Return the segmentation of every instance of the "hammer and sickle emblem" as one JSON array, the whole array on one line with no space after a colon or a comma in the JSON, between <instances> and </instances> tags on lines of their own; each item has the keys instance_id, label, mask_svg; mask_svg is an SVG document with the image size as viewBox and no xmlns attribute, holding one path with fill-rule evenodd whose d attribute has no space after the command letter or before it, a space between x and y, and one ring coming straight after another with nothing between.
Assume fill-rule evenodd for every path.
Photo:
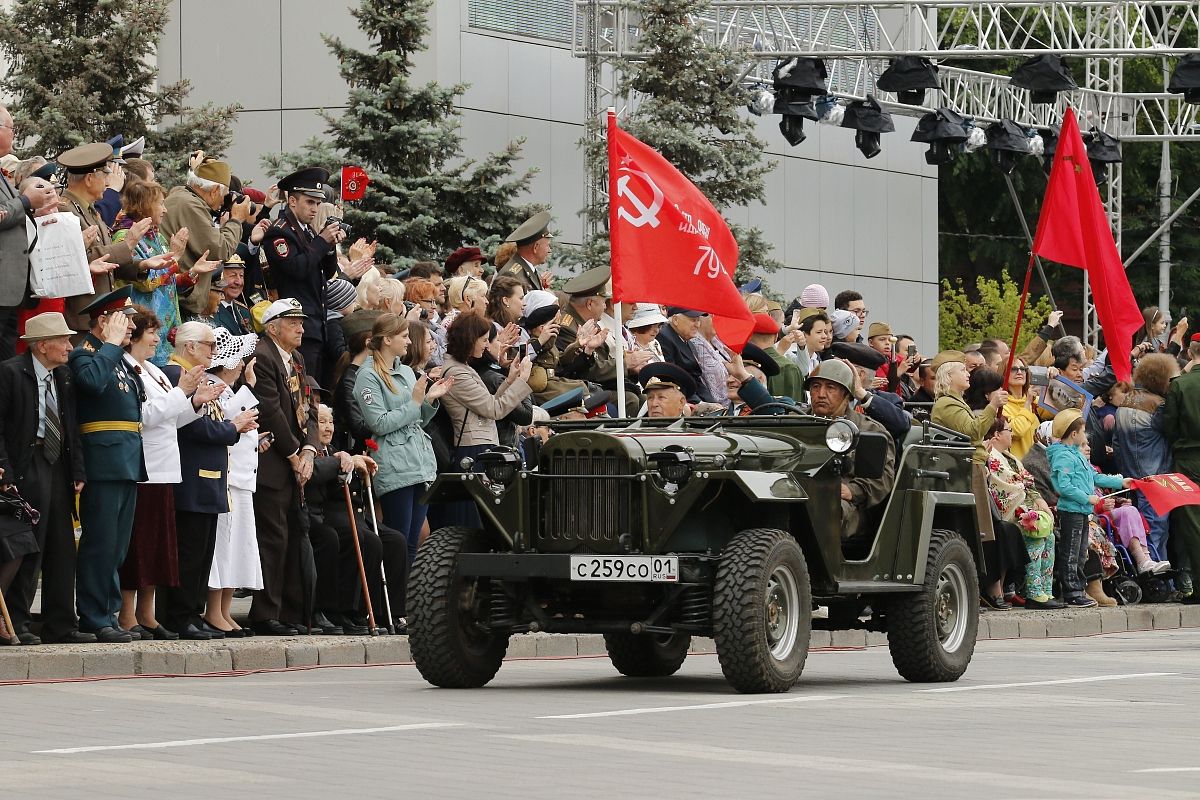
<instances>
[{"instance_id":1,"label":"hammer and sickle emblem","mask_svg":"<svg viewBox=\"0 0 1200 800\"><path fill-rule=\"evenodd\" d=\"M655 229L660 223L657 215L662 207L664 197L663 193L645 172L622 167L621 171L630 173L617 179L617 195L627 200L629 204L637 213L637 217L628 210L624 204L618 206L618 216L638 228L648 224ZM648 205L629 186L631 175L637 175L652 190L652 200Z\"/></svg>"}]
</instances>

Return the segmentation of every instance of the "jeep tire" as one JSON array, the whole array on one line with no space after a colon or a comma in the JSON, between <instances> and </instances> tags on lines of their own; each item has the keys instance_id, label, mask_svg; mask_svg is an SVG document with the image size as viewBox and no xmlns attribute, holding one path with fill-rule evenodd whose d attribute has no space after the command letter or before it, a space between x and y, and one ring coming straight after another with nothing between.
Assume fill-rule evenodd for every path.
<instances>
[{"instance_id":1,"label":"jeep tire","mask_svg":"<svg viewBox=\"0 0 1200 800\"><path fill-rule=\"evenodd\" d=\"M810 581L803 552L792 536L784 531L765 529L750 529L738 533L723 550L715 581L713 601L713 635L721 668L726 679L737 691L745 693L787 692L799 679L805 663L810 639L812 607Z\"/></svg>"},{"instance_id":2,"label":"jeep tire","mask_svg":"<svg viewBox=\"0 0 1200 800\"><path fill-rule=\"evenodd\" d=\"M616 633L604 634L605 646L613 666L623 675L630 677L667 677L678 671L686 658L691 641L690 634L678 633L671 635Z\"/></svg>"},{"instance_id":3,"label":"jeep tire","mask_svg":"<svg viewBox=\"0 0 1200 800\"><path fill-rule=\"evenodd\" d=\"M483 531L459 527L447 527L435 531L419 549L408 582L408 605L409 641L414 662L422 676L431 684L445 688L477 688L485 685L494 677L501 665L508 647L508 633L485 629L490 597L490 584L487 578L462 577L456 574L456 563L460 553L487 552L490 548Z\"/></svg>"},{"instance_id":4,"label":"jeep tire","mask_svg":"<svg viewBox=\"0 0 1200 800\"><path fill-rule=\"evenodd\" d=\"M923 590L918 593L894 596L889 602L886 614L888 643L894 665L901 676L911 682L951 682L957 680L966 670L971 660L976 641L979 612L979 591L977 569L972 553L965 541L953 531L933 530L931 534Z\"/></svg>"}]
</instances>

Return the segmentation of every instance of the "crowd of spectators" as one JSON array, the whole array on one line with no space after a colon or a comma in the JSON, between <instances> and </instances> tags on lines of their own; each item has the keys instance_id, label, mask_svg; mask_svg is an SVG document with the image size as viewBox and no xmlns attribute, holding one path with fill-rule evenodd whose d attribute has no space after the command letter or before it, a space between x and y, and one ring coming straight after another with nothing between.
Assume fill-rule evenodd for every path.
<instances>
[{"instance_id":1,"label":"crowd of spectators","mask_svg":"<svg viewBox=\"0 0 1200 800\"><path fill-rule=\"evenodd\" d=\"M480 524L472 503L423 504L426 488L437 475L497 445L512 448L532 468L555 420L626 416L741 415L795 410L854 418L862 427L890 433L889 466L877 481L847 477L841 489L846 543L872 537L865 511L888 496L897 458L925 419L973 442L978 517L986 558L981 603L991 608L1111 605L1103 580L1119 572L1125 555L1134 577L1153 578L1165 599L1193 600L1187 554L1200 529L1185 511L1176 527L1128 489L1131 478L1178 470L1197 478L1191 452L1200 445L1200 396L1186 377L1200 361L1200 335L1185 348L1186 319L1168 332L1161 311L1149 308L1134 353L1133 384L1118 383L1106 355L1061 332L1056 311L1019 355L998 339L926 355L916 338L873 318L862 294L809 285L788 305L773 301L756 280L740 288L755 327L742 353L727 347L705 311L640 302L613 306L608 268L592 269L556 285L550 269L551 216L542 211L516 229L493 255L469 245L402 269L376 261L374 242L350 239L330 174L315 167L284 176L266 193L241 185L227 162L194 153L183 185L163 188L140 141L87 144L47 160L11 156L11 116L0 111L0 461L0 585L12 623L0 622L0 640L23 643L368 633L371 623L404 632L407 574L430 527ZM39 219L61 213L77 217L95 291L67 298L31 297L28 274ZM231 606L238 591L253 595L248 616L236 619Z\"/></svg>"}]
</instances>

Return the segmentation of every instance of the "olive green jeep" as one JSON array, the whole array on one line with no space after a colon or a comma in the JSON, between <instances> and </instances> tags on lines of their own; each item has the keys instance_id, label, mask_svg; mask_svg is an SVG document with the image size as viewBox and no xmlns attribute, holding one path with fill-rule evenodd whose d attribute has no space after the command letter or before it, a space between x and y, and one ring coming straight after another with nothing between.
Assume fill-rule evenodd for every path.
<instances>
[{"instance_id":1,"label":"olive green jeep","mask_svg":"<svg viewBox=\"0 0 1200 800\"><path fill-rule=\"evenodd\" d=\"M462 464L462 473L442 474L429 490L429 502L473 501L482 520L482 529L450 527L435 531L419 550L409 580L408 613L412 656L424 679L440 687L480 687L491 681L503 661L511 635L531 632L603 634L614 667L627 676L669 676L681 668L693 636L712 637L726 680L740 692L787 692L801 677L814 624L835 627L867 626L885 632L898 673L910 681L954 681L965 672L973 653L979 612L978 569L983 563L971 484L972 445L958 434L928 423L915 426L898 453L894 485L887 501L867 513L865 536L843 539L840 488L843 474L875 479L884 474L887 434L856 430L854 423L792 413L780 416L694 417L677 420L604 420L558 424L529 470L512 449L496 448ZM828 617L813 620L818 605L829 608Z\"/></svg>"}]
</instances>

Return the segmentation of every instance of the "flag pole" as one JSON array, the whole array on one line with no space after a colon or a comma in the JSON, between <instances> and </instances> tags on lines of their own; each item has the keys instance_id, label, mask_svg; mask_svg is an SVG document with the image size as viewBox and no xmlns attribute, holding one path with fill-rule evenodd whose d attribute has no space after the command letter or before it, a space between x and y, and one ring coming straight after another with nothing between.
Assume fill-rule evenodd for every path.
<instances>
[{"instance_id":1,"label":"flag pole","mask_svg":"<svg viewBox=\"0 0 1200 800\"><path fill-rule=\"evenodd\" d=\"M618 340L616 359L616 381L615 385L617 412L617 418L624 419L627 414L626 403L625 380L625 356L624 337L619 330L612 332ZM610 269L611 267L611 237L616 231L612 218L612 186L613 180L612 173L613 163L611 145L612 139L610 135L607 140L608 144L608 175L610 212ZM607 130L610 134L617 127L616 112L615 107L608 107L606 111L607 119ZM623 326L622 302L618 301L614 303L614 321L617 326Z\"/></svg>"},{"instance_id":2,"label":"flag pole","mask_svg":"<svg viewBox=\"0 0 1200 800\"><path fill-rule=\"evenodd\" d=\"M1003 377L1002 388L1007 391L1011 374L1011 368L1017 353L1017 345L1030 288L1031 279L1034 265L1035 254L1031 251L1027 266L1012 342ZM1026 385L1026 392L1030 387Z\"/></svg>"}]
</instances>

